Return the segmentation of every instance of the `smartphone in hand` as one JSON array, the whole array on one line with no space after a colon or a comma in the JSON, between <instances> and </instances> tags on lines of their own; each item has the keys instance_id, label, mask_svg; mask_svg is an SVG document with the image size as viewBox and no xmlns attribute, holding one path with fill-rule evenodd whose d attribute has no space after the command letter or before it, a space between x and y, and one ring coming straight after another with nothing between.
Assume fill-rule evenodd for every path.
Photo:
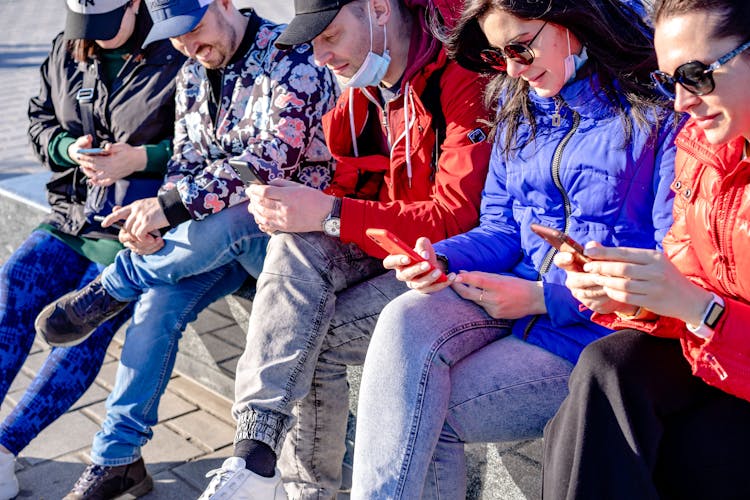
<instances>
[{"instance_id":1,"label":"smartphone in hand","mask_svg":"<svg viewBox=\"0 0 750 500\"><path fill-rule=\"evenodd\" d=\"M107 151L103 148L81 148L76 151L77 154L82 155L98 156L103 155L108 155Z\"/></svg>"},{"instance_id":2,"label":"smartphone in hand","mask_svg":"<svg viewBox=\"0 0 750 500\"><path fill-rule=\"evenodd\" d=\"M250 162L234 159L229 159L228 161L229 165L236 174L243 182L245 185L256 184L267 184L267 182L263 180L263 178L254 166Z\"/></svg>"},{"instance_id":3,"label":"smartphone in hand","mask_svg":"<svg viewBox=\"0 0 750 500\"><path fill-rule=\"evenodd\" d=\"M423 262L427 262L423 257L418 254L402 240L397 236L388 230L377 228L370 228L366 230L366 235L387 252L392 255L407 255L412 261L411 265L417 264ZM442 272L436 281L438 283L447 281L447 276ZM430 273L436 269L431 263L430 267L423 275Z\"/></svg>"},{"instance_id":4,"label":"smartphone in hand","mask_svg":"<svg viewBox=\"0 0 750 500\"><path fill-rule=\"evenodd\" d=\"M559 251L567 252L572 254L574 263L577 267L577 271L582 272L584 263L591 262L591 259L585 255L583 246L566 234L559 230L542 225L532 223L529 228Z\"/></svg>"},{"instance_id":5,"label":"smartphone in hand","mask_svg":"<svg viewBox=\"0 0 750 500\"><path fill-rule=\"evenodd\" d=\"M109 227L113 228L117 230L121 230L123 229L123 225L122 224L118 222L113 222ZM93 218L94 221L100 223L100 224L104 221L105 217L106 216L98 215L94 215Z\"/></svg>"}]
</instances>

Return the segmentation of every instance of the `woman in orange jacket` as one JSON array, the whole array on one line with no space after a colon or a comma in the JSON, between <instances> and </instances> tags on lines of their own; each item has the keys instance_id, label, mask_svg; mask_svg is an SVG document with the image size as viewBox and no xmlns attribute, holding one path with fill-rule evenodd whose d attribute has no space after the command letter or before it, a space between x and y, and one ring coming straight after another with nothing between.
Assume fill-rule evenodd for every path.
<instances>
[{"instance_id":1,"label":"woman in orange jacket","mask_svg":"<svg viewBox=\"0 0 750 500\"><path fill-rule=\"evenodd\" d=\"M545 431L544 498L640 498L750 498L750 484L745 477L750 439L750 256L750 86L750 4L745 0L657 0L654 10L655 44L660 69L651 75L660 90L674 100L675 111L689 114L690 120L676 140L674 222L663 243L665 253L629 248L607 248L594 244L585 251L594 260L584 266L584 273L572 271L572 254L560 253L554 262L568 270L567 285L581 302L597 312L593 319L603 325L626 330L589 345L570 378L570 394Z\"/></svg>"}]
</instances>

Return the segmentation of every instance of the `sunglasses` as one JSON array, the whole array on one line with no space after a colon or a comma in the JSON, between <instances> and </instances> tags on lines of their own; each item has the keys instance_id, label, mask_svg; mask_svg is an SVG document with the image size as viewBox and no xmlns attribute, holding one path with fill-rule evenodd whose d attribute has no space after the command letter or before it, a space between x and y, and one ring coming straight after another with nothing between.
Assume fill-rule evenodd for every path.
<instances>
[{"instance_id":1,"label":"sunglasses","mask_svg":"<svg viewBox=\"0 0 750 500\"><path fill-rule=\"evenodd\" d=\"M488 65L493 70L504 73L507 69L507 60L509 59L520 64L528 66L533 63L535 56L531 48L531 46L537 38L548 22L544 23L534 36L529 42L525 43L516 42L505 45L502 49L492 47L485 49L480 52L480 57L484 63Z\"/></svg>"},{"instance_id":2,"label":"sunglasses","mask_svg":"<svg viewBox=\"0 0 750 500\"><path fill-rule=\"evenodd\" d=\"M678 83L689 92L695 95L700 96L710 94L715 88L715 82L713 78L713 72L720 67L750 47L750 41L748 41L726 54L710 65L707 65L699 61L690 61L679 66L675 71L674 76L659 70L656 70L651 73L651 78L660 92L668 98L674 100L676 93L676 84Z\"/></svg>"}]
</instances>

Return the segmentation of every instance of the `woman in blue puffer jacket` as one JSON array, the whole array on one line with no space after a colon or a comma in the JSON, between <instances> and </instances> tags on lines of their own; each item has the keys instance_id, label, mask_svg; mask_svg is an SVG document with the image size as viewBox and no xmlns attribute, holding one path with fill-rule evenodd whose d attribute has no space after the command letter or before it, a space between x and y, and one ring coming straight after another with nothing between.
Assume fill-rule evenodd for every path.
<instances>
[{"instance_id":1,"label":"woman in blue puffer jacket","mask_svg":"<svg viewBox=\"0 0 750 500\"><path fill-rule=\"evenodd\" d=\"M539 437L567 393L567 379L583 346L611 332L589 321L591 313L565 288L565 272L551 265L556 250L530 230L532 222L553 227L584 243L592 239L611 246L658 248L671 222L671 193L677 124L665 101L658 100L648 82L649 71L657 67L649 29L643 22L638 7L613 0L470 0L446 45L460 64L484 73L493 72L492 97L498 105L494 148L482 201L480 226L469 232L432 245L422 238L415 250L450 275L447 283L437 281L439 271L424 274L428 264L412 264L405 255L390 255L384 263L415 291L400 296L382 311L369 348L363 374L358 411L352 498L462 498L466 496L463 442L506 441ZM591 295L604 293L592 286Z\"/></svg>"}]
</instances>

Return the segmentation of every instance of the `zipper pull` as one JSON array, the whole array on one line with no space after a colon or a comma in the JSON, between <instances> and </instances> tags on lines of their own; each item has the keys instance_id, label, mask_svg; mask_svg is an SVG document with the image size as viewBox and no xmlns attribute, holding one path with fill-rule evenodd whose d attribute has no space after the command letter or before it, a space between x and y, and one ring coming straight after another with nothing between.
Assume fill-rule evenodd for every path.
<instances>
[{"instance_id":1,"label":"zipper pull","mask_svg":"<svg viewBox=\"0 0 750 500\"><path fill-rule=\"evenodd\" d=\"M708 364L719 377L723 381L727 379L728 375L722 366L716 358L711 354L707 352L704 352L703 357L704 361Z\"/></svg>"},{"instance_id":2,"label":"zipper pull","mask_svg":"<svg viewBox=\"0 0 750 500\"><path fill-rule=\"evenodd\" d=\"M552 124L555 128L556 127L560 126L561 122L561 117L560 112L562 101L559 97L555 97L555 111L551 118L552 118Z\"/></svg>"}]
</instances>

